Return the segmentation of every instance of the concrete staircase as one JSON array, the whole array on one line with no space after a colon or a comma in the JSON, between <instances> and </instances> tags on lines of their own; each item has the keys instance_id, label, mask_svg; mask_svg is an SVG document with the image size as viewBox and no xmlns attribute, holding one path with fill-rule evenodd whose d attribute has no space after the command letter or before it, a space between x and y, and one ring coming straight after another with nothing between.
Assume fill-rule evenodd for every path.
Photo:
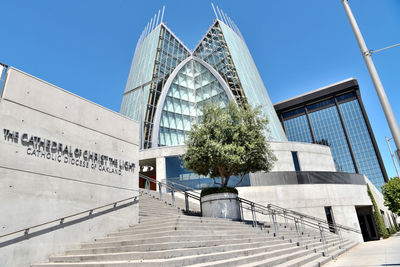
<instances>
[{"instance_id":1,"label":"concrete staircase","mask_svg":"<svg viewBox=\"0 0 400 267\"><path fill-rule=\"evenodd\" d=\"M185 215L180 209L158 200L158 194L154 192L150 195L142 194L140 200L139 224L133 225L127 229L121 229L104 237L96 238L93 242L85 243L74 249L67 250L64 255L50 257L48 263L33 264L34 267L57 266L113 267L132 266L279 266L319 266L349 249L357 243L349 241L344 241L344 249L339 249L339 240L336 235L330 234L326 236L329 249L329 258L322 255L323 248L318 231L308 231L302 236L301 245L298 245L298 238L295 231L291 225L280 225L279 235L275 237L271 228L267 223L260 223L260 228L254 228L245 222L235 222L227 220L214 218L206 218ZM184 203L182 199L176 198L175 205L183 207ZM168 198L164 198L168 203Z\"/></svg>"}]
</instances>

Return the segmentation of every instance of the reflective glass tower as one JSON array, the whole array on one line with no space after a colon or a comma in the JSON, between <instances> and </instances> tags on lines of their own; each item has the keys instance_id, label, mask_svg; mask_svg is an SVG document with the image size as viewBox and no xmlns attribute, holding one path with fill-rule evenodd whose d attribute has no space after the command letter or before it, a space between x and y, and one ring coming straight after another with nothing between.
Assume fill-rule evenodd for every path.
<instances>
[{"instance_id":1,"label":"reflective glass tower","mask_svg":"<svg viewBox=\"0 0 400 267\"><path fill-rule=\"evenodd\" d=\"M247 102L255 106L261 105L263 112L270 120L269 126L271 138L278 141L287 141L286 137L255 64L240 32L229 17L224 16L224 19L216 19L198 45L192 50L188 49L172 32L162 21L158 24L158 17L148 25L139 40L136 48L121 106L121 113L142 123L141 130L142 149L183 144L188 132L197 119L201 112L201 108L204 103L211 101L223 106L231 99L238 104Z\"/></svg>"},{"instance_id":2,"label":"reflective glass tower","mask_svg":"<svg viewBox=\"0 0 400 267\"><path fill-rule=\"evenodd\" d=\"M357 81L354 79L349 79L342 82L275 104L275 108L279 116L287 135L289 141L293 141L322 144L330 146L337 170L343 172L360 173L366 175L376 187L380 190L387 180L387 174L362 102Z\"/></svg>"}]
</instances>

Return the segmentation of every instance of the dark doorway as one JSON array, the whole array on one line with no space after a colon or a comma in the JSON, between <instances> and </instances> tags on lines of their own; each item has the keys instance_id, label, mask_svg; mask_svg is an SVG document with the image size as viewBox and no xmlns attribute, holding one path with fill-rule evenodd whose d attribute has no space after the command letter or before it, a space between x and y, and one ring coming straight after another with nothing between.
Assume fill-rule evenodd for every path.
<instances>
[{"instance_id":1,"label":"dark doorway","mask_svg":"<svg viewBox=\"0 0 400 267\"><path fill-rule=\"evenodd\" d=\"M364 206L360 207L356 207L356 210L358 219L363 237L364 241L378 240L379 238L376 231L376 227L372 216L372 206Z\"/></svg>"},{"instance_id":2,"label":"dark doorway","mask_svg":"<svg viewBox=\"0 0 400 267\"><path fill-rule=\"evenodd\" d=\"M335 227L335 223L333 215L332 208L329 206L323 208L325 208L326 218L327 216L327 221L329 226L329 230L333 233L337 232L336 231Z\"/></svg>"}]
</instances>

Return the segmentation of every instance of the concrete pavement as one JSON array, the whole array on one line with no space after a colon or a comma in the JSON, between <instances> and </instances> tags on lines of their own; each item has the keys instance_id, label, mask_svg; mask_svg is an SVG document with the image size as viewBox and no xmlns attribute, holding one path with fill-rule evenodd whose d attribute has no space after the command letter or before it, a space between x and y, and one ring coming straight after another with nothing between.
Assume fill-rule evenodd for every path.
<instances>
[{"instance_id":1,"label":"concrete pavement","mask_svg":"<svg viewBox=\"0 0 400 267\"><path fill-rule=\"evenodd\" d=\"M400 266L400 232L387 239L375 241L365 242L359 245L340 256L336 259L323 266L325 267L348 267L361 266L365 267L376 266Z\"/></svg>"}]
</instances>

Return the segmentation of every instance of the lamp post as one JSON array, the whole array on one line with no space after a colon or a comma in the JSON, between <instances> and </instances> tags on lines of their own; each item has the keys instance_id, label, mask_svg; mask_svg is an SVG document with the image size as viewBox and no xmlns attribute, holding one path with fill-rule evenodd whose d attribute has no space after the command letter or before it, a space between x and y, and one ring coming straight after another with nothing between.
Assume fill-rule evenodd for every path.
<instances>
[{"instance_id":1,"label":"lamp post","mask_svg":"<svg viewBox=\"0 0 400 267\"><path fill-rule=\"evenodd\" d=\"M391 155L393 161L393 165L394 164L397 175L397 177L399 177L400 178L399 170L398 169L396 164L395 157L391 149L389 141L393 139L394 138L388 138L385 136L386 141Z\"/></svg>"},{"instance_id":2,"label":"lamp post","mask_svg":"<svg viewBox=\"0 0 400 267\"><path fill-rule=\"evenodd\" d=\"M358 44L372 80L379 99L383 110L394 140L396 147L397 160L398 160L400 165L400 130L391 107L378 74L375 67L371 57L373 51L368 49L349 5L348 0L341 0L351 25L352 29L357 40ZM381 49L380 51L385 49Z\"/></svg>"}]
</instances>

